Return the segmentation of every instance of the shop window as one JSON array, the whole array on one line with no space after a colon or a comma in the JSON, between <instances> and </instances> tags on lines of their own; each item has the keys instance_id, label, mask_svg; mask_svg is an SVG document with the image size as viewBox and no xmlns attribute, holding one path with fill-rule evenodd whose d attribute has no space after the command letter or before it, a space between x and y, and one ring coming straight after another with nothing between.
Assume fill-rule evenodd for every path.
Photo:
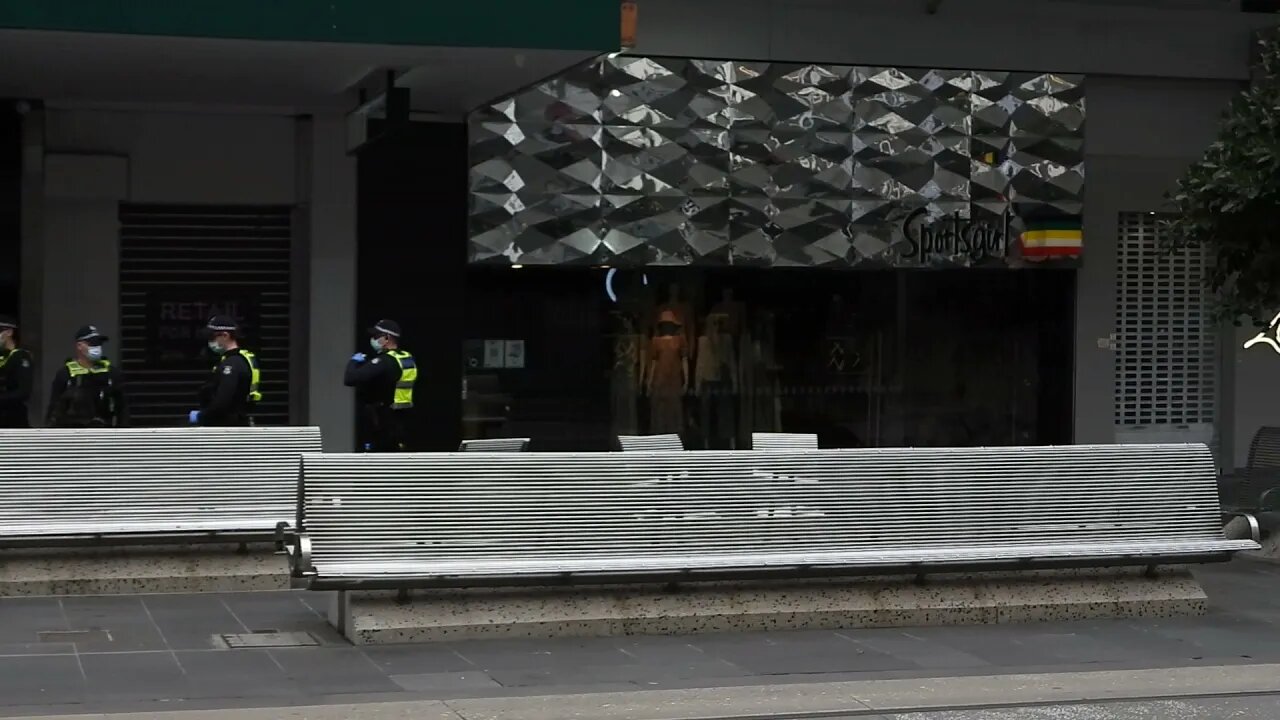
<instances>
[{"instance_id":1,"label":"shop window","mask_svg":"<svg viewBox=\"0 0 1280 720\"><path fill-rule=\"evenodd\" d=\"M468 437L532 436L535 449L605 450L616 435L679 433L690 450L748 448L752 432L816 432L823 447L1012 445L1070 441L1074 272L1070 271L947 270L826 271L813 269L591 268L472 268L468 271L463 434Z\"/></svg>"}]
</instances>

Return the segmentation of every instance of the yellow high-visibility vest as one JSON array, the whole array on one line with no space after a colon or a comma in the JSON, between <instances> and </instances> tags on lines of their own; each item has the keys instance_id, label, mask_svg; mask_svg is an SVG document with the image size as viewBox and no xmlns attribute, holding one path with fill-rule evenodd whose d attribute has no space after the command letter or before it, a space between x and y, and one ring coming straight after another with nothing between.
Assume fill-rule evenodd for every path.
<instances>
[{"instance_id":1,"label":"yellow high-visibility vest","mask_svg":"<svg viewBox=\"0 0 1280 720\"><path fill-rule=\"evenodd\" d=\"M409 352L392 350L385 353L396 361L400 369L400 377L396 383L392 406L393 410L413 408L413 390L417 375L416 362Z\"/></svg>"},{"instance_id":2,"label":"yellow high-visibility vest","mask_svg":"<svg viewBox=\"0 0 1280 720\"><path fill-rule=\"evenodd\" d=\"M88 368L76 361L67 361L66 366L69 372L70 377L73 378L84 375L92 375L101 374L109 372L111 365L109 360L103 360L95 362L94 365Z\"/></svg>"},{"instance_id":3,"label":"yellow high-visibility vest","mask_svg":"<svg viewBox=\"0 0 1280 720\"><path fill-rule=\"evenodd\" d=\"M261 375L257 358L253 353L242 348L238 348L233 351L239 354L246 359L251 370L251 379L249 392L247 397L250 402L256 403L262 401L262 395L260 391L260 377ZM217 371L218 365L214 365L213 372Z\"/></svg>"}]
</instances>

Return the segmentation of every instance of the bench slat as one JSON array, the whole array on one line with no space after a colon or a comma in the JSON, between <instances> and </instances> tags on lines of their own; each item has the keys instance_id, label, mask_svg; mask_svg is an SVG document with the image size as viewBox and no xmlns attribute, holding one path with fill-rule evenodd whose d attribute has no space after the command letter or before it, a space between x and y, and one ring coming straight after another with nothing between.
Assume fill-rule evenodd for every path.
<instances>
[{"instance_id":1,"label":"bench slat","mask_svg":"<svg viewBox=\"0 0 1280 720\"><path fill-rule=\"evenodd\" d=\"M489 438L483 439L462 440L458 451L469 452L520 452L527 451L531 438Z\"/></svg>"},{"instance_id":2,"label":"bench slat","mask_svg":"<svg viewBox=\"0 0 1280 720\"><path fill-rule=\"evenodd\" d=\"M1115 557L1150 558L1172 554L1193 556L1252 548L1251 542L1222 540L1112 544L1106 543L1085 543L1073 545L1021 545L964 550L938 551L887 548L873 552L777 553L754 555L700 555L695 558L651 557L644 556L611 558L607 560L563 558L520 562L502 561L438 563L432 566L433 572L452 577L483 577L530 574L658 572L677 572L691 570L748 570L773 567L903 567L918 564L941 565L959 563L1086 558L1100 560ZM320 563L315 566L321 576L390 577L411 578L421 574L422 567L417 561L381 562Z\"/></svg>"}]
</instances>

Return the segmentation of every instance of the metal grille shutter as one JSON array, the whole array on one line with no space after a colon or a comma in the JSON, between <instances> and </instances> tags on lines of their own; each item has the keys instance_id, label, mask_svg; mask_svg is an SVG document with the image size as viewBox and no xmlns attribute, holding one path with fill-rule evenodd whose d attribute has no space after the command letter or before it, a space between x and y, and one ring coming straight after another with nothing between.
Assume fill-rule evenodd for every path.
<instances>
[{"instance_id":1,"label":"metal grille shutter","mask_svg":"<svg viewBox=\"0 0 1280 720\"><path fill-rule=\"evenodd\" d=\"M121 238L120 260L121 330L118 357L125 375L133 423L138 426L168 426L185 424L188 411L195 408L198 388L208 377L213 361L199 332L212 314L234 315L242 328L241 344L259 358L263 399L254 415L259 425L288 425L291 219L292 209L286 206L206 206L121 204L119 213Z\"/></svg>"},{"instance_id":2,"label":"metal grille shutter","mask_svg":"<svg viewBox=\"0 0 1280 720\"><path fill-rule=\"evenodd\" d=\"M1159 246L1161 215L1136 212L1120 214L1117 271L1115 422L1118 440L1213 442L1217 385L1217 339L1204 286L1208 257L1203 248L1190 248L1171 254Z\"/></svg>"}]
</instances>

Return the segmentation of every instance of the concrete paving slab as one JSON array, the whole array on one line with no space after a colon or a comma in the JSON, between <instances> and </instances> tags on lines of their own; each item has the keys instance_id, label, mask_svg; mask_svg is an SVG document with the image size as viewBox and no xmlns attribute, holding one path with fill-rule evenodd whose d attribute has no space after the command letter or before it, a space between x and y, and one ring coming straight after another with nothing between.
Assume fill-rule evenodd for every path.
<instances>
[{"instance_id":1,"label":"concrete paving slab","mask_svg":"<svg viewBox=\"0 0 1280 720\"><path fill-rule=\"evenodd\" d=\"M504 687L487 674L480 671L464 672L412 674L408 675L390 675L392 681L408 691L433 693L442 692L465 694L480 689L489 690Z\"/></svg>"},{"instance_id":2,"label":"concrete paving slab","mask_svg":"<svg viewBox=\"0 0 1280 720\"><path fill-rule=\"evenodd\" d=\"M304 694L319 695L396 692L402 690L388 675L359 650L352 648L321 648L308 648L273 649L268 651L290 677L301 689Z\"/></svg>"},{"instance_id":3,"label":"concrete paving slab","mask_svg":"<svg viewBox=\"0 0 1280 720\"><path fill-rule=\"evenodd\" d=\"M967 652L945 645L929 641L907 630L871 630L869 631L842 633L848 639L858 645L902 660L919 668L927 669L992 668L992 663Z\"/></svg>"},{"instance_id":4,"label":"concrete paving slab","mask_svg":"<svg viewBox=\"0 0 1280 720\"><path fill-rule=\"evenodd\" d=\"M58 656L0 657L0 696L10 704L40 704L73 703L83 701L85 694L84 676L76 657L72 655Z\"/></svg>"},{"instance_id":5,"label":"concrete paving slab","mask_svg":"<svg viewBox=\"0 0 1280 720\"><path fill-rule=\"evenodd\" d=\"M160 698L180 698L189 694L187 675L171 652L149 652L145 653L130 653L83 655L78 656L86 678L86 695L95 697L102 701L145 700Z\"/></svg>"},{"instance_id":6,"label":"concrete paving slab","mask_svg":"<svg viewBox=\"0 0 1280 720\"><path fill-rule=\"evenodd\" d=\"M463 672L478 669L469 659L463 657L447 646L432 645L430 646L379 646L362 649L365 655L384 671L392 675L407 675L449 673Z\"/></svg>"}]
</instances>

